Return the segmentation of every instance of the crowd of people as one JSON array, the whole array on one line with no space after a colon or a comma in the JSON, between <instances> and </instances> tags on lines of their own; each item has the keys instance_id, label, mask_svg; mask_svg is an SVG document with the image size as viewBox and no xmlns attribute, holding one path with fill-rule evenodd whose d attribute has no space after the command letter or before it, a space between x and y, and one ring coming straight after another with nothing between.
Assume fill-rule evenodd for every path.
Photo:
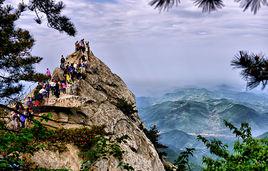
<instances>
[{"instance_id":1,"label":"crowd of people","mask_svg":"<svg viewBox=\"0 0 268 171\"><path fill-rule=\"evenodd\" d=\"M78 41L76 41L75 46L75 51L77 52L78 51L82 51L84 53L90 51L89 46L89 42L84 40L83 38L82 40Z\"/></svg>"},{"instance_id":2,"label":"crowd of people","mask_svg":"<svg viewBox=\"0 0 268 171\"><path fill-rule=\"evenodd\" d=\"M23 106L20 102L16 104L16 110L19 112L13 112L12 116L13 120L14 129L18 129L18 127L25 128L27 118L32 116L33 112L32 108L48 103L50 96L54 96L57 98L59 98L61 94L67 94L75 91L67 91L74 86L76 81L84 78L86 70L88 66L88 58L86 58L87 54L84 53L89 51L89 47L88 42L85 42L83 38L80 42L75 42L76 51L81 51L82 55L77 63L70 63L66 61L63 55L61 56L60 63L60 73L62 73L60 77L51 74L51 71L47 67L45 74L48 78L48 80L41 82L40 81L34 91L32 96L28 96Z\"/></svg>"},{"instance_id":3,"label":"crowd of people","mask_svg":"<svg viewBox=\"0 0 268 171\"><path fill-rule=\"evenodd\" d=\"M27 118L31 118L33 116L33 112L32 108L33 104L30 98L28 96L28 99L25 104L26 108L25 108L23 104L19 102L16 103L15 110L18 112L12 112L13 128L15 130L17 130L19 128L25 128L26 124Z\"/></svg>"}]
</instances>

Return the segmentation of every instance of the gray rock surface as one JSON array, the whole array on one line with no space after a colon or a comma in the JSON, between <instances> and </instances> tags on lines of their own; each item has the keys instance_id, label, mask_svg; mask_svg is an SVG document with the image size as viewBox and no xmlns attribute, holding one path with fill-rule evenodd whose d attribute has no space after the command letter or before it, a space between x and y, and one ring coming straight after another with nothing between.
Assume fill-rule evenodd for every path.
<instances>
[{"instance_id":1,"label":"gray rock surface","mask_svg":"<svg viewBox=\"0 0 268 171\"><path fill-rule=\"evenodd\" d=\"M123 161L130 164L136 171L163 171L164 169L163 165L154 147L140 128L141 122L136 112L134 115L134 120L127 116L119 109L115 105L119 99L124 99L130 104L135 105L135 98L132 92L127 87L120 77L112 73L110 69L101 61L95 56L92 55L88 57L89 59L89 66L86 70L86 78L75 83L77 87L75 94L67 95L63 95L59 98L51 97L48 101L46 105L52 106L75 107L85 116L80 116L79 112L76 116L70 116L63 113L54 114L54 119L67 122L71 122L73 124L55 124L52 126L68 128L80 127L82 122L88 125L106 125L106 131L115 133L112 138L116 138L126 134L128 134L130 138L126 143L121 143L120 146L125 151L123 155ZM33 161L38 165L43 167L56 169L61 168L68 168L72 170L80 170L81 161L77 155L77 148L70 144L69 143L68 148L69 151L64 153L64 157L54 152L48 151L40 151L33 156ZM119 161L112 156L107 158L101 159L94 163L90 170L103 171L113 171L122 170L118 167ZM82 52L76 52L67 57L66 62L73 63L77 63L82 56ZM59 69L54 70L54 76L62 77Z\"/></svg>"}]
</instances>

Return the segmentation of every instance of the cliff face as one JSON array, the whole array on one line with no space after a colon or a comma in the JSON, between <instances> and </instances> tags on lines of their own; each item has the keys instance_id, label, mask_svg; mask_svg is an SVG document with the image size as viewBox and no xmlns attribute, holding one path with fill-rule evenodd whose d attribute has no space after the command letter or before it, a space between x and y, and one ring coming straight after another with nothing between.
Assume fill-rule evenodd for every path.
<instances>
[{"instance_id":1,"label":"cliff face","mask_svg":"<svg viewBox=\"0 0 268 171\"><path fill-rule=\"evenodd\" d=\"M124 152L123 157L123 161L130 164L136 171L163 171L164 168L154 147L142 131L141 122L137 113L133 114L133 118L129 117L120 110L116 105L119 99L124 99L130 104L135 105L135 98L132 92L129 91L126 85L119 76L113 74L109 68L95 56L92 54L88 56L89 63L89 67L87 68L85 78L75 82L68 91L70 94L61 95L60 98L51 97L48 101L46 105L50 106L67 107L74 107L80 110L74 115L68 115L63 112L54 113L53 119L61 121L66 121L66 124L50 123L52 125L56 127L72 128L77 127L81 127L84 125L106 125L106 131L114 133L111 138L114 139L126 134L130 137L126 142L123 142L119 145ZM81 160L78 156L78 150L73 144L68 144L67 147L68 150L62 153L45 150L44 151L40 150L32 157L33 162L40 167L57 169L60 168L68 168L72 170L81 170ZM119 161L112 156L101 159L94 163L90 170L111 171L122 170L118 167ZM80 52L76 52L67 57L66 62L77 64L82 55ZM62 72L59 68L54 71L54 77L62 77Z\"/></svg>"}]
</instances>

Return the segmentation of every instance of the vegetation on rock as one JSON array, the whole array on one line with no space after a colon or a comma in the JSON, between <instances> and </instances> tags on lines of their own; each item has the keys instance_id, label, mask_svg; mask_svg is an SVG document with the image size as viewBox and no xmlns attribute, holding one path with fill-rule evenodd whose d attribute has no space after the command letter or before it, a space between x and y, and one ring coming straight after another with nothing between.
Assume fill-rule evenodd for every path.
<instances>
[{"instance_id":1,"label":"vegetation on rock","mask_svg":"<svg viewBox=\"0 0 268 171\"><path fill-rule=\"evenodd\" d=\"M164 160L163 159L166 155L166 154L163 150L167 148L168 147L164 145L159 142L159 131L156 126L157 125L153 125L149 130L145 128L143 130L148 139L152 142L160 158L160 159Z\"/></svg>"},{"instance_id":2,"label":"vegetation on rock","mask_svg":"<svg viewBox=\"0 0 268 171\"><path fill-rule=\"evenodd\" d=\"M60 129L52 130L47 128L42 125L42 123L36 120L33 120L33 126L30 128L24 128L19 131L6 131L6 129L0 129L0 155L3 156L0 161L0 169L33 169L34 163L28 163L29 157L37 151L46 149L55 151L64 152L66 149L65 144L73 144L78 147L80 151L79 155L84 161L81 167L83 169L87 169L96 161L102 157L112 155L119 160L123 159L122 158L123 152L119 146L117 141L110 141L107 137L109 134L104 131L104 126L92 126L90 129L85 127L84 128L68 129ZM2 123L0 128L6 128Z\"/></svg>"},{"instance_id":3,"label":"vegetation on rock","mask_svg":"<svg viewBox=\"0 0 268 171\"><path fill-rule=\"evenodd\" d=\"M137 112L136 108L135 110L136 106L133 106L135 105L129 103L126 99L118 99L116 104L115 104L118 109L119 109L127 116L132 120L135 120L135 118L133 114Z\"/></svg>"}]
</instances>

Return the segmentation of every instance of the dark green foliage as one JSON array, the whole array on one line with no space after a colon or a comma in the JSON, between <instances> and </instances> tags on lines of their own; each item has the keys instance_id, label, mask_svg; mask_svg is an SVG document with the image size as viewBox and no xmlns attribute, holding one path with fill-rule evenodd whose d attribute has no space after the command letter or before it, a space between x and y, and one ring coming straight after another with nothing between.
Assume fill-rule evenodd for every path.
<instances>
[{"instance_id":1,"label":"dark green foliage","mask_svg":"<svg viewBox=\"0 0 268 171\"><path fill-rule=\"evenodd\" d=\"M116 142L120 143L125 142L123 143L127 143L126 140L130 138L128 135L124 135L118 138L116 138Z\"/></svg>"},{"instance_id":2,"label":"dark green foliage","mask_svg":"<svg viewBox=\"0 0 268 171\"><path fill-rule=\"evenodd\" d=\"M232 60L231 65L235 68L237 68L242 69L241 74L242 78L246 80L247 82L247 87L251 89L252 89L258 86L258 85L262 84L262 85L263 90L267 84L268 76L268 60L263 56L265 55L250 53L243 51L241 51L236 55L234 60Z\"/></svg>"},{"instance_id":3,"label":"dark green foliage","mask_svg":"<svg viewBox=\"0 0 268 171\"><path fill-rule=\"evenodd\" d=\"M62 1L57 2L57 3L53 0L31 0L29 6L28 4L28 8L36 13L36 17L38 17L34 20L38 23L41 24L42 20L42 18L41 14L45 14L46 18L47 18L48 26L53 28L61 32L65 32L70 35L73 36L77 33L76 32L74 25L71 23L70 19L65 16L61 15L61 13L65 6L64 5Z\"/></svg>"},{"instance_id":4,"label":"dark green foliage","mask_svg":"<svg viewBox=\"0 0 268 171\"><path fill-rule=\"evenodd\" d=\"M18 95L23 89L22 81L30 81L34 82L39 81L44 81L48 78L42 74L35 73L34 65L40 62L42 59L41 57L33 56L31 54L31 49L34 44L34 40L28 31L17 27L16 28L14 23L18 20L23 12L28 9L33 10L41 22L40 14L45 14L49 26L62 32L63 31L71 35L75 35L75 29L73 25L67 17L61 15L62 10L64 6L62 2L55 3L55 1L51 0L33 0L27 5L22 2L16 9L9 5L4 5L4 0L0 0L0 97L2 102L12 100L18 98L17 94Z\"/></svg>"},{"instance_id":5,"label":"dark green foliage","mask_svg":"<svg viewBox=\"0 0 268 171\"><path fill-rule=\"evenodd\" d=\"M32 166L26 163L22 156L26 154L32 154L37 151L41 149L50 149L50 150L62 152L66 150L65 144L71 143L77 146L80 150L80 157L84 160L88 167L97 160L101 157L106 156L112 155L119 160L123 159L122 158L123 152L118 144L115 142L108 141L110 140L104 137L108 135L104 130L104 126L93 126L91 129L87 128L65 129L60 129L52 130L48 129L42 125L39 121L33 119L33 127L29 128L24 128L17 132L12 131L0 130L0 155L4 156L0 160L0 169L3 168L7 169L10 168L21 168L25 169ZM3 124L2 124L1 128L5 128Z\"/></svg>"},{"instance_id":6,"label":"dark green foliage","mask_svg":"<svg viewBox=\"0 0 268 171\"><path fill-rule=\"evenodd\" d=\"M112 143L110 146L110 150L111 149L108 154L112 155L117 158L117 159L122 160L123 154L125 152L121 150L121 147L117 144L116 143Z\"/></svg>"},{"instance_id":7,"label":"dark green foliage","mask_svg":"<svg viewBox=\"0 0 268 171\"><path fill-rule=\"evenodd\" d=\"M91 161L91 163L92 163L97 160L97 159L105 154L106 154L107 150L106 148L108 145L107 139L102 136L98 136L100 137L96 137L93 141L92 144L95 144L94 149L95 150L90 150L90 148L81 152L80 155L80 157L84 159L86 161ZM88 147L90 147L89 145Z\"/></svg>"},{"instance_id":8,"label":"dark green foliage","mask_svg":"<svg viewBox=\"0 0 268 171\"><path fill-rule=\"evenodd\" d=\"M114 142L109 141L108 139L103 136L97 136L91 140L91 146L87 145L86 147L88 148L83 148L81 152L80 153L80 157L83 158L84 162L82 165L82 170L88 170L89 167L96 161L100 158L103 157L112 155L119 160L122 160L122 156L124 152L125 151L122 151L119 145Z\"/></svg>"},{"instance_id":9,"label":"dark green foliage","mask_svg":"<svg viewBox=\"0 0 268 171\"><path fill-rule=\"evenodd\" d=\"M101 136L107 135L108 134L104 131L104 127L102 126L95 126L90 129L86 128L72 129L59 129L52 131L54 133L50 136L45 138L44 140L53 143L59 142L72 143L81 149L85 149L86 150L91 147L95 140L94 141L94 137L98 135Z\"/></svg>"},{"instance_id":10,"label":"dark green foliage","mask_svg":"<svg viewBox=\"0 0 268 171\"><path fill-rule=\"evenodd\" d=\"M189 163L189 157L194 155L193 154L193 152L196 150L193 148L186 148L186 150L181 152L177 159L176 159L175 163L174 163L177 168L176 171L184 171L191 170Z\"/></svg>"},{"instance_id":11,"label":"dark green foliage","mask_svg":"<svg viewBox=\"0 0 268 171\"><path fill-rule=\"evenodd\" d=\"M235 170L233 171L239 170L243 171L262 170L260 171L267 169L268 163L268 139L261 139L253 138L251 134L251 129L247 123L242 123L239 129L234 126L230 122L224 121L226 126L239 138L235 143L233 148L233 152L229 152L226 145L224 145L221 141L213 139L214 140L209 140L199 135L198 139L202 141L210 151L211 153L216 155L217 159L212 158L207 156L203 157L203 162L205 166L204 170L215 170L230 171Z\"/></svg>"},{"instance_id":12,"label":"dark green foliage","mask_svg":"<svg viewBox=\"0 0 268 171\"><path fill-rule=\"evenodd\" d=\"M3 98L9 98L17 94L21 91L23 87L20 81L38 81L36 80L41 74L35 74L33 65L40 62L42 58L30 55L30 51L34 43L34 41L29 32L20 28L15 28L14 22L18 20L20 16L22 11L18 10L14 10L11 6L7 6L3 5L3 1L1 1L0 4L0 57L0 97L3 100L7 100Z\"/></svg>"},{"instance_id":13,"label":"dark green foliage","mask_svg":"<svg viewBox=\"0 0 268 171\"><path fill-rule=\"evenodd\" d=\"M42 128L40 123L34 121L34 125L31 129L27 128L23 129L19 132L14 132L10 131L0 130L0 154L4 157L0 159L0 168L25 168L24 163L25 165L23 158L21 158L22 154L28 154L26 153L32 154L36 151L43 148L43 145L36 142L36 140L40 139L44 139L49 136L51 132L50 131L46 131Z\"/></svg>"},{"instance_id":14,"label":"dark green foliage","mask_svg":"<svg viewBox=\"0 0 268 171\"><path fill-rule=\"evenodd\" d=\"M205 12L209 12L214 11L218 9L221 9L224 5L223 0L195 0L194 3L197 7L202 8L202 11ZM250 9L255 15L261 6L267 6L267 1L265 0L235 0L235 2L238 2L241 8L245 11L250 8ZM181 0L151 0L150 5L160 9L161 11L162 9L166 10L170 8L174 5L176 5L181 2L179 1Z\"/></svg>"},{"instance_id":15,"label":"dark green foliage","mask_svg":"<svg viewBox=\"0 0 268 171\"><path fill-rule=\"evenodd\" d=\"M219 140L215 139L209 140L199 135L198 134L197 139L203 142L205 146L209 149L211 154L215 154L216 155L224 158L228 158L229 157L228 146L224 144Z\"/></svg>"},{"instance_id":16,"label":"dark green foliage","mask_svg":"<svg viewBox=\"0 0 268 171\"><path fill-rule=\"evenodd\" d=\"M121 161L118 166L119 168L124 169L128 171L134 171L134 168L130 165L128 164L130 163L125 163Z\"/></svg>"},{"instance_id":17,"label":"dark green foliage","mask_svg":"<svg viewBox=\"0 0 268 171\"><path fill-rule=\"evenodd\" d=\"M163 150L164 149L168 147L164 145L159 142L159 139L158 141L160 134L159 136L159 132L156 126L157 125L153 125L150 129L151 130L146 130L148 129L144 128L144 130L143 130L148 139L152 142L155 148L158 153L159 157L163 160L163 157L167 155Z\"/></svg>"},{"instance_id":18,"label":"dark green foliage","mask_svg":"<svg viewBox=\"0 0 268 171\"><path fill-rule=\"evenodd\" d=\"M122 111L125 115L129 117L130 119L135 120L135 118L133 114L137 112L136 108L135 110L136 106L133 106L135 105L129 103L126 99L118 99L116 104L115 104L118 109Z\"/></svg>"}]
</instances>

